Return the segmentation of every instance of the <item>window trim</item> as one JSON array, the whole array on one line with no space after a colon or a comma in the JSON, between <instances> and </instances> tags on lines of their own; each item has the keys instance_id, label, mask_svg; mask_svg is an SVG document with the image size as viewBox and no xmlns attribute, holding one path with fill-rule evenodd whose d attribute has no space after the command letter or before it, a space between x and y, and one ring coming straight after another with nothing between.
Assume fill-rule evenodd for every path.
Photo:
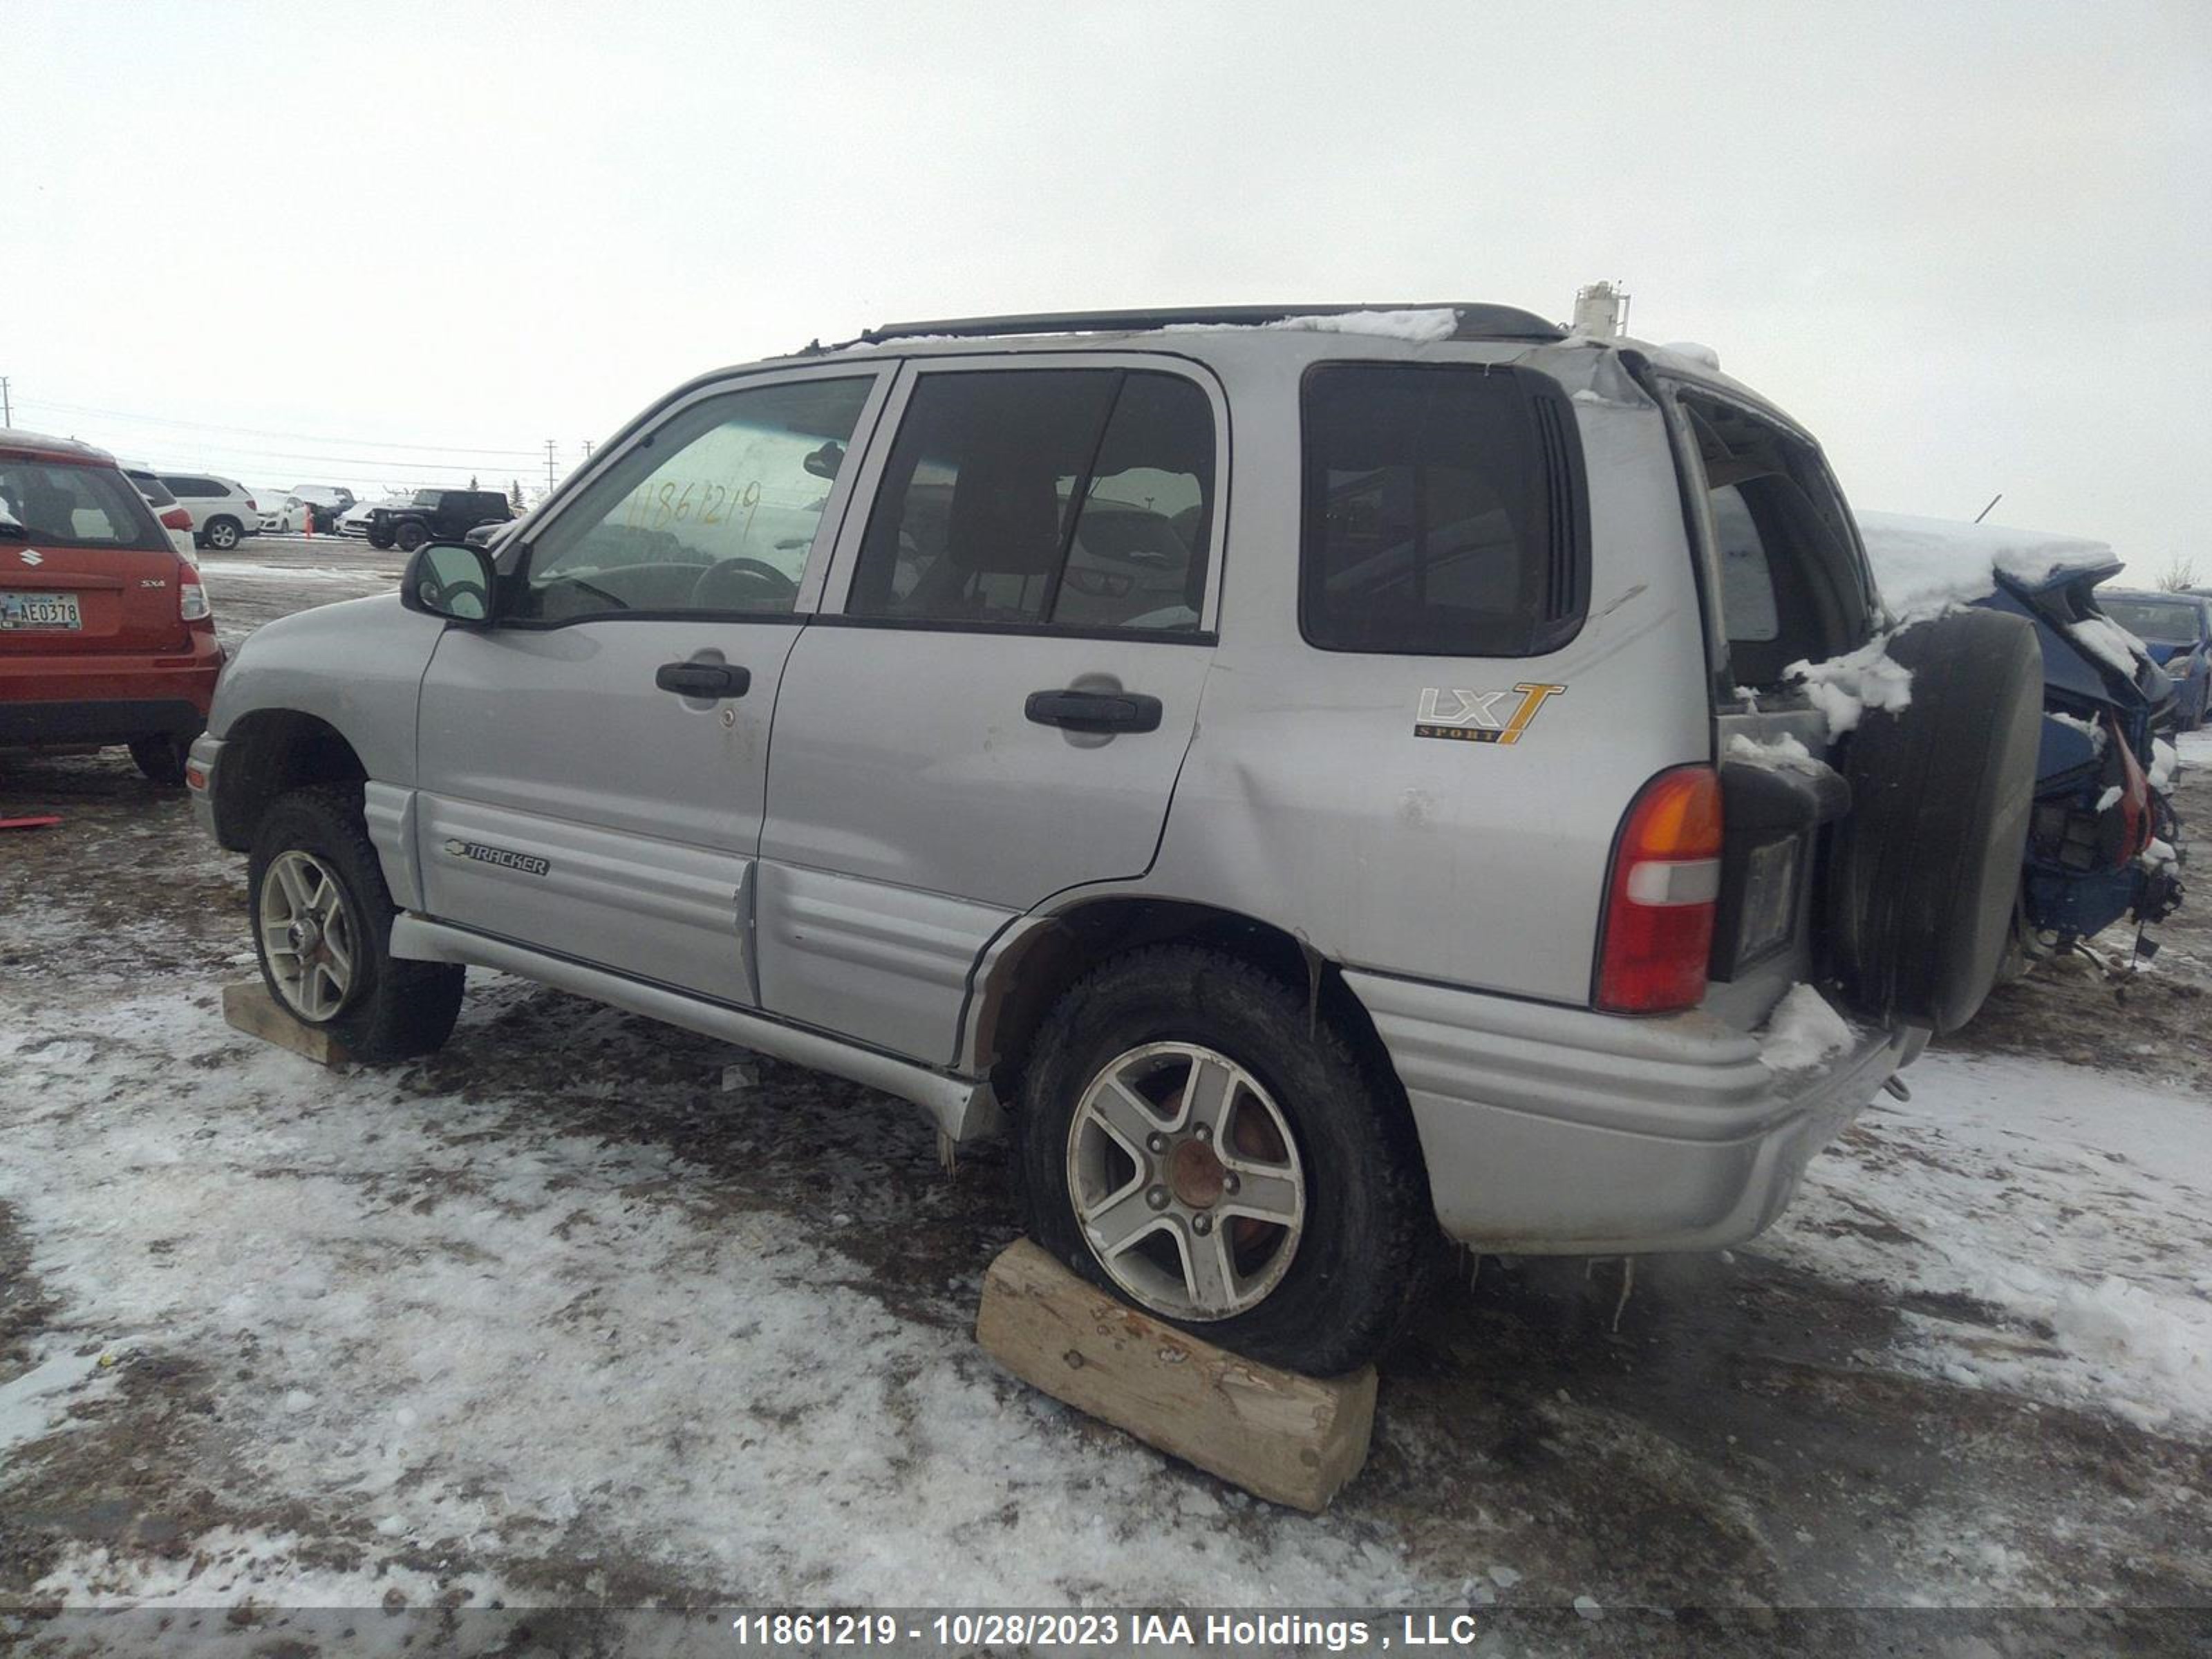
<instances>
[{"instance_id":1,"label":"window trim","mask_svg":"<svg viewBox=\"0 0 2212 1659\"><path fill-rule=\"evenodd\" d=\"M539 535L577 512L593 485L616 465L702 403L753 390L817 380L864 380L870 382L848 446L847 463L834 481L806 557L791 607L778 611L710 611L690 608L613 611L553 619L498 614L490 626L536 631L606 621L800 623L815 615L837 538L863 469L854 458L868 453L896 375L892 364L848 362L802 366L781 365L697 381L631 424L621 440L599 450L587 466L564 482L527 536L513 538L498 550L496 565L504 613L510 596L523 587Z\"/></svg>"},{"instance_id":2,"label":"window trim","mask_svg":"<svg viewBox=\"0 0 2212 1659\"><path fill-rule=\"evenodd\" d=\"M1444 661L1480 660L1525 662L1555 654L1572 645L1588 623L1592 581L1592 513L1587 464L1573 406L1565 388L1549 374L1515 363L1455 359L1437 362L1329 356L1310 363L1300 376L1297 400L1297 479L1298 551L1295 584L1298 636L1308 647L1337 655L1423 659ZM1565 576L1571 605L1540 623L1532 648L1510 653L1468 651L1377 650L1370 647L1328 644L1315 638L1308 611L1306 575L1316 549L1318 526L1308 500L1309 466L1308 401L1313 381L1334 371L1376 368L1426 374L1455 373L1508 377L1519 390L1533 444L1542 453L1549 447L1537 410L1540 404L1551 404L1559 450L1553 459L1565 469L1565 477L1549 480L1565 497L1547 499L1552 544L1544 574L1547 585ZM1561 549L1558 508L1562 503L1571 510L1567 546Z\"/></svg>"},{"instance_id":3,"label":"window trim","mask_svg":"<svg viewBox=\"0 0 2212 1659\"><path fill-rule=\"evenodd\" d=\"M848 512L831 556L823 594L813 621L823 625L887 628L896 631L987 634L1164 643L1216 644L1228 538L1232 457L1231 411L1225 392L1210 366L1182 354L1135 350L1056 350L980 353L902 360L891 394L879 416L866 461L857 475L854 496L864 502L861 510ZM915 388L924 377L939 374L1010 373L1073 369L1167 373L1194 384L1207 398L1214 423L1214 459L1205 592L1197 629L1188 630L1102 629L1043 623L1001 623L926 617L884 617L847 611L868 521Z\"/></svg>"}]
</instances>

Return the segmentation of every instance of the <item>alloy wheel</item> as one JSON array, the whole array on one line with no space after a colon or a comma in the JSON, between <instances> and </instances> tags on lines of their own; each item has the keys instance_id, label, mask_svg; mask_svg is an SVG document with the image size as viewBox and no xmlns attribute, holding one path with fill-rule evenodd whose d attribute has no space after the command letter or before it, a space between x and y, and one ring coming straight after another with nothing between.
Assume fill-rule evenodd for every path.
<instances>
[{"instance_id":1,"label":"alloy wheel","mask_svg":"<svg viewBox=\"0 0 2212 1659\"><path fill-rule=\"evenodd\" d=\"M359 952L351 917L335 872L319 858L305 851L288 850L271 861L263 877L256 916L271 981L292 1013L311 1024L328 1022L343 1008L355 984Z\"/></svg>"},{"instance_id":2,"label":"alloy wheel","mask_svg":"<svg viewBox=\"0 0 2212 1659\"><path fill-rule=\"evenodd\" d=\"M1097 1261L1117 1286L1151 1310L1189 1322L1223 1320L1251 1309L1272 1293L1288 1270L1305 1227L1306 1193L1301 1158L1284 1114L1255 1077L1229 1057L1202 1045L1167 1041L1130 1049L1106 1064L1086 1087L1071 1121L1066 1153L1068 1188L1077 1219Z\"/></svg>"}]
</instances>

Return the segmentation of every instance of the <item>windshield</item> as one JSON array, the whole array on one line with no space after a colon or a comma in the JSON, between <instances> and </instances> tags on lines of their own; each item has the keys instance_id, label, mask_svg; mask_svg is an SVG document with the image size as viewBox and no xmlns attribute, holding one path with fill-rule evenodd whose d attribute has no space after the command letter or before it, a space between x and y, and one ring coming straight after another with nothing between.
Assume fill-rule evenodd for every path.
<instances>
[{"instance_id":1,"label":"windshield","mask_svg":"<svg viewBox=\"0 0 2212 1659\"><path fill-rule=\"evenodd\" d=\"M422 489L416 491L411 499L411 505L421 507L437 507L441 492L434 489Z\"/></svg>"},{"instance_id":2,"label":"windshield","mask_svg":"<svg viewBox=\"0 0 2212 1659\"><path fill-rule=\"evenodd\" d=\"M2192 644L2201 637L2197 606L2185 602L2100 596L2097 603L2110 618L2148 642L2161 644Z\"/></svg>"}]
</instances>

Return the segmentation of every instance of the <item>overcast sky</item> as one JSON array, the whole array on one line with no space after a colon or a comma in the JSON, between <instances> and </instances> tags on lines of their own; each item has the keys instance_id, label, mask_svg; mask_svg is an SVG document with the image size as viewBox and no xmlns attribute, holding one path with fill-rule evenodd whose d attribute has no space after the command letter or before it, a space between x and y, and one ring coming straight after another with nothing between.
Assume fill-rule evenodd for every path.
<instances>
[{"instance_id":1,"label":"overcast sky","mask_svg":"<svg viewBox=\"0 0 2212 1659\"><path fill-rule=\"evenodd\" d=\"M1620 278L1633 295L1632 332L1698 342L1820 434L1856 506L1969 518L2001 489L1995 520L2104 538L2145 578L2185 555L2212 581L2212 464L2203 349L2212 296L2212 3L2153 3L1387 4L840 4L252 3L0 0L0 359L21 426L70 431L139 459L229 471L251 483L462 482L459 468L543 481L547 437L567 464L665 387L698 371L913 316L1217 301L1488 299L1565 318L1578 284Z\"/></svg>"}]
</instances>

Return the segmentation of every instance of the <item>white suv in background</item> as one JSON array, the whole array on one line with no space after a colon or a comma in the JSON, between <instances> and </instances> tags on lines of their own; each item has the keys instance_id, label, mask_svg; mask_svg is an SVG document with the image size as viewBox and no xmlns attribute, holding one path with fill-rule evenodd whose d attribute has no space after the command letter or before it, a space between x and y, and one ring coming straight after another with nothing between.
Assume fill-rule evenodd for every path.
<instances>
[{"instance_id":1,"label":"white suv in background","mask_svg":"<svg viewBox=\"0 0 2212 1659\"><path fill-rule=\"evenodd\" d=\"M239 482L211 475L161 473L160 479L191 515L193 537L199 545L225 551L260 527L261 514L252 495Z\"/></svg>"}]
</instances>

